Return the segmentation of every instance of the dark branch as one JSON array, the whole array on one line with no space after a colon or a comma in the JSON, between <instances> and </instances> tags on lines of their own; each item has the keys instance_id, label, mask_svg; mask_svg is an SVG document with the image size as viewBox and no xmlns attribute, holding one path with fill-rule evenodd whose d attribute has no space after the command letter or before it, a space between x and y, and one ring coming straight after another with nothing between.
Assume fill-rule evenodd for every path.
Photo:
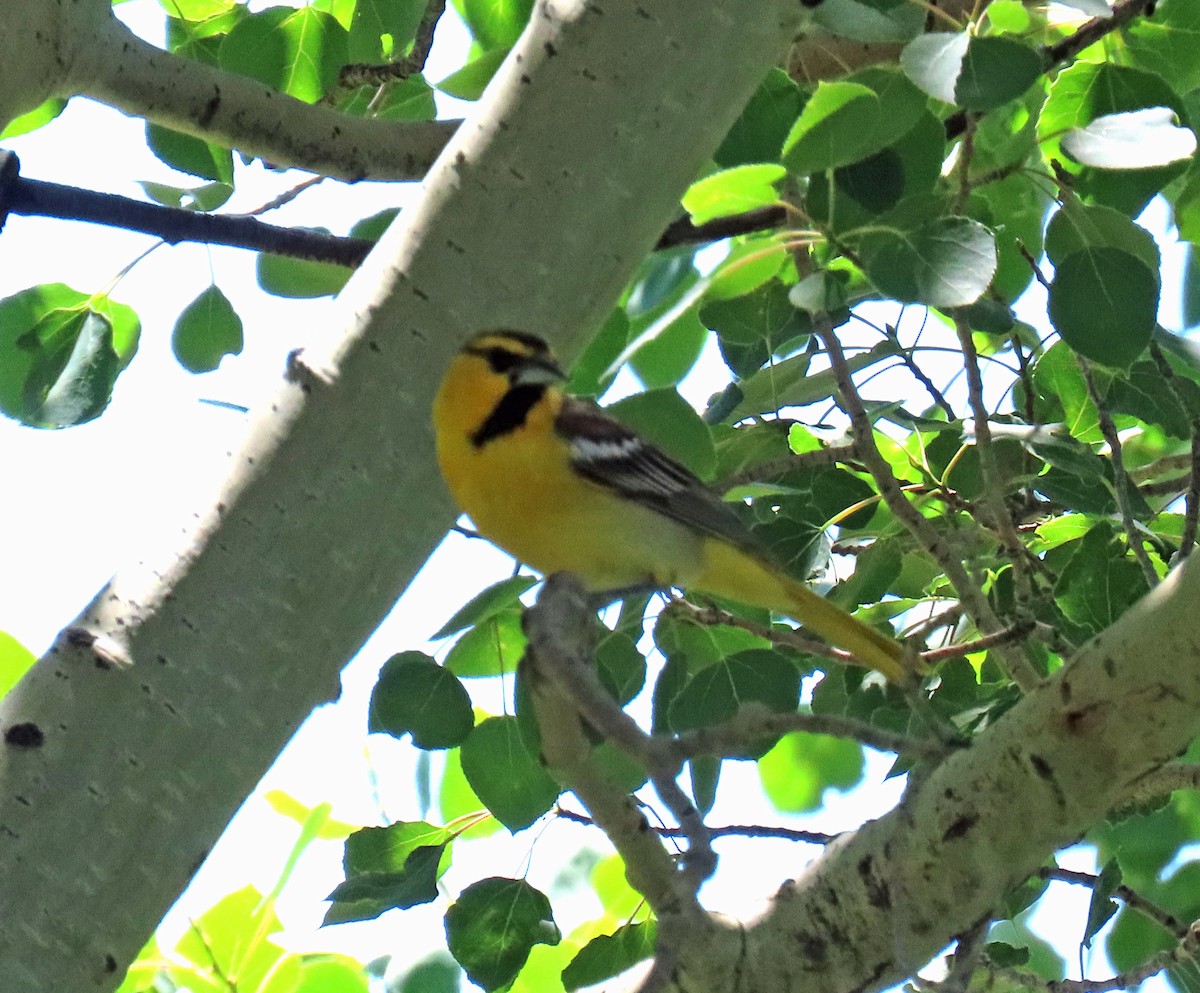
<instances>
[{"instance_id":1,"label":"dark branch","mask_svg":"<svg viewBox=\"0 0 1200 993\"><path fill-rule=\"evenodd\" d=\"M212 214L144 202L113 194L92 191L19 177L19 159L12 152L0 152L0 229L9 214L50 217L95 223L145 233L171 244L192 241L270 252L285 256L357 267L374 243L364 239L339 237L322 233L273 225L252 217Z\"/></svg>"},{"instance_id":2,"label":"dark branch","mask_svg":"<svg viewBox=\"0 0 1200 993\"><path fill-rule=\"evenodd\" d=\"M430 0L416 32L408 55L388 64L353 63L343 66L339 73L338 86L350 88L366 85L383 85L389 82L406 79L424 70L433 41L435 29L445 9L445 0Z\"/></svg>"}]
</instances>

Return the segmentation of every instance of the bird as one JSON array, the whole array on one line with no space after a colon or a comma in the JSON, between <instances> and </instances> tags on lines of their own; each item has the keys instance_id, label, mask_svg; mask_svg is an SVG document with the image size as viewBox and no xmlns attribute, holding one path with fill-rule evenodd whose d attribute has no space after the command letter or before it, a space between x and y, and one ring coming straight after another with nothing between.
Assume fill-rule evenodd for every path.
<instances>
[{"instance_id":1,"label":"bird","mask_svg":"<svg viewBox=\"0 0 1200 993\"><path fill-rule=\"evenodd\" d=\"M481 535L544 575L571 572L589 592L683 588L782 613L898 685L912 679L904 644L866 625L786 573L760 545L732 508L686 467L592 403L565 394L563 371L544 339L522 331L496 330L471 336L450 363L434 399L432 418L439 466L453 498Z\"/></svg>"}]
</instances>

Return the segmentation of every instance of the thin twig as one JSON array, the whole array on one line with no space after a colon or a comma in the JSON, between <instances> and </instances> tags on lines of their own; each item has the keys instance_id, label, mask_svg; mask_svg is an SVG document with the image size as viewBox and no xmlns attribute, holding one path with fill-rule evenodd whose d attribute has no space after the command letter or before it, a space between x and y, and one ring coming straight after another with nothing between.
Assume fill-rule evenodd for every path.
<instances>
[{"instance_id":1,"label":"thin twig","mask_svg":"<svg viewBox=\"0 0 1200 993\"><path fill-rule=\"evenodd\" d=\"M833 715L804 712L772 712L761 705L745 704L734 717L725 723L684 732L672 739L662 739L664 745L680 760L706 755L722 757L737 755L756 744L797 731L852 739L880 751L926 757L936 760L944 758L949 749L943 741L915 738L910 735L891 731L856 719Z\"/></svg>"},{"instance_id":2,"label":"thin twig","mask_svg":"<svg viewBox=\"0 0 1200 993\"><path fill-rule=\"evenodd\" d=\"M530 690L540 734L543 758L584 804L621 855L631 882L660 916L666 913L702 915L691 879L682 878L674 859L651 830L637 803L596 767L591 743L582 724L585 719L616 743L630 737L645 738L641 731L613 718L614 703L608 697L600 707L584 700L579 690L580 683L597 682L591 654L592 614L583 591L560 575L548 578L537 604L523 615L529 645L521 668ZM635 755L645 751L639 739L632 749Z\"/></svg>"},{"instance_id":3,"label":"thin twig","mask_svg":"<svg viewBox=\"0 0 1200 993\"><path fill-rule=\"evenodd\" d=\"M1187 939L1189 931L1189 925L1167 910L1146 899L1126 885L1121 884L1114 889L1112 895L1119 899L1129 907L1158 925L1180 942ZM1035 874L1038 878L1087 886L1094 889L1100 881L1099 875L1053 866L1044 866L1039 868Z\"/></svg>"},{"instance_id":4,"label":"thin twig","mask_svg":"<svg viewBox=\"0 0 1200 993\"><path fill-rule=\"evenodd\" d=\"M445 9L445 0L429 0L424 15L416 30L410 53L388 64L352 63L343 66L339 73L338 85L347 88L353 88L365 85L383 85L389 82L403 80L419 73L424 69L432 45L436 27Z\"/></svg>"},{"instance_id":5,"label":"thin twig","mask_svg":"<svg viewBox=\"0 0 1200 993\"><path fill-rule=\"evenodd\" d=\"M929 635L940 629L956 627L964 614L964 606L960 603L953 603L941 612L933 615L913 625L902 632L905 639L925 642Z\"/></svg>"},{"instance_id":6,"label":"thin twig","mask_svg":"<svg viewBox=\"0 0 1200 993\"><path fill-rule=\"evenodd\" d=\"M849 417L858 455L874 479L886 504L922 546L937 562L977 627L987 635L1002 630L1002 626L978 585L971 579L961 559L927 519L908 501L898 480L876 445L872 425L856 386L839 341L828 319L817 321L817 332L823 343L837 381L843 410ZM1003 668L1024 691L1032 690L1041 683L1040 677L1023 654L1008 652L999 647L993 650Z\"/></svg>"},{"instance_id":7,"label":"thin twig","mask_svg":"<svg viewBox=\"0 0 1200 993\"><path fill-rule=\"evenodd\" d=\"M962 657L1002 645L1016 643L1036 630L1036 622L1030 618L1016 622L1005 629L973 640L936 649L931 649L921 653L922 660L931 667L936 666L949 659Z\"/></svg>"},{"instance_id":8,"label":"thin twig","mask_svg":"<svg viewBox=\"0 0 1200 993\"><path fill-rule=\"evenodd\" d=\"M1200 418L1192 417L1190 421L1190 458L1188 484L1186 493L1184 522L1178 555L1180 559L1187 558L1196 542L1198 519L1200 515ZM1149 347L1149 352L1168 390L1181 410L1188 411L1189 406L1178 387L1174 370L1158 344L1152 341Z\"/></svg>"},{"instance_id":9,"label":"thin twig","mask_svg":"<svg viewBox=\"0 0 1200 993\"><path fill-rule=\"evenodd\" d=\"M755 482L772 479L791 471L816 468L852 460L854 456L854 447L850 445L830 445L815 450L771 459L748 466L721 481L720 486L722 490L728 490Z\"/></svg>"},{"instance_id":10,"label":"thin twig","mask_svg":"<svg viewBox=\"0 0 1200 993\"><path fill-rule=\"evenodd\" d=\"M696 910L695 894L716 866L708 831L698 810L676 781L683 764L647 734L615 702L603 687L591 661L591 652L582 648L579 631L589 631L594 618L579 583L567 574L556 574L547 578L536 607L525 612L529 649L538 675L551 684L565 703L606 739L640 762L646 769L660 799L676 819L690 844L680 875L684 890L675 896ZM573 785L578 796L591 807L591 801ZM543 720L543 709L537 709L539 722Z\"/></svg>"},{"instance_id":11,"label":"thin twig","mask_svg":"<svg viewBox=\"0 0 1200 993\"><path fill-rule=\"evenodd\" d=\"M943 410L949 420L954 421L958 419L956 413L942 392L916 362L913 353L915 348L905 348L899 344L898 330L894 327L889 325L887 329L887 336L897 343L898 349L898 354L913 377L918 380L930 395L936 405Z\"/></svg>"},{"instance_id":12,"label":"thin twig","mask_svg":"<svg viewBox=\"0 0 1200 993\"><path fill-rule=\"evenodd\" d=\"M1090 398L1097 409L1100 430L1109 448L1114 477L1114 487L1117 504L1127 541L1141 569L1149 587L1153 588L1159 583L1159 578L1150 559L1134 518L1130 497L1133 486L1125 470L1122 446L1118 433L1104 399L1100 394L1089 362L1080 356L1078 362Z\"/></svg>"},{"instance_id":13,"label":"thin twig","mask_svg":"<svg viewBox=\"0 0 1200 993\"><path fill-rule=\"evenodd\" d=\"M1200 517L1200 421L1193 419L1190 450L1191 464L1188 489L1186 496L1184 524L1178 554L1181 559L1189 555L1195 545Z\"/></svg>"},{"instance_id":14,"label":"thin twig","mask_svg":"<svg viewBox=\"0 0 1200 993\"><path fill-rule=\"evenodd\" d=\"M256 217L290 203L307 190L325 181L329 177L317 174L301 182L261 205L249 211L224 216Z\"/></svg>"},{"instance_id":15,"label":"thin twig","mask_svg":"<svg viewBox=\"0 0 1200 993\"><path fill-rule=\"evenodd\" d=\"M1127 0L1113 6L1109 14L1104 17L1097 17L1087 22L1065 39L1043 50L1047 64L1051 66L1059 64L1073 58L1085 49L1107 35L1124 26L1140 14L1150 12L1157 0Z\"/></svg>"},{"instance_id":16,"label":"thin twig","mask_svg":"<svg viewBox=\"0 0 1200 993\"><path fill-rule=\"evenodd\" d=\"M1142 483L1169 472L1185 472L1190 470L1192 459L1190 453L1184 453L1164 456L1144 465L1129 470L1129 476L1134 482Z\"/></svg>"},{"instance_id":17,"label":"thin twig","mask_svg":"<svg viewBox=\"0 0 1200 993\"><path fill-rule=\"evenodd\" d=\"M976 446L984 487L984 498L990 510L997 533L1012 564L1016 597L1019 605L1026 606L1032 601L1033 589L1026 561L1026 550L1016 530L1014 520L1003 498L1003 484L993 448L988 412L984 402L983 383L971 329L968 323L960 316L955 316L954 323L961 347L968 388L968 401L973 414Z\"/></svg>"},{"instance_id":18,"label":"thin twig","mask_svg":"<svg viewBox=\"0 0 1200 993\"><path fill-rule=\"evenodd\" d=\"M734 824L707 828L712 838L729 837L746 837L779 839L811 844L826 845L837 839L841 833L828 833L770 825L738 825ZM559 806L554 811L555 815L565 820L584 825L595 825L594 820L587 816ZM660 826L651 828L660 837L680 837L683 833L682 828Z\"/></svg>"},{"instance_id":19,"label":"thin twig","mask_svg":"<svg viewBox=\"0 0 1200 993\"><path fill-rule=\"evenodd\" d=\"M846 665L861 665L852 655L804 633L802 629L767 626L732 613L712 604L701 605L680 599L670 603L688 609L697 623L708 626L720 624L739 628L759 636L776 646L790 649Z\"/></svg>"},{"instance_id":20,"label":"thin twig","mask_svg":"<svg viewBox=\"0 0 1200 993\"><path fill-rule=\"evenodd\" d=\"M1161 800L1177 790L1200 790L1200 766L1175 761L1148 773L1135 782L1126 798L1126 802L1133 807Z\"/></svg>"}]
</instances>

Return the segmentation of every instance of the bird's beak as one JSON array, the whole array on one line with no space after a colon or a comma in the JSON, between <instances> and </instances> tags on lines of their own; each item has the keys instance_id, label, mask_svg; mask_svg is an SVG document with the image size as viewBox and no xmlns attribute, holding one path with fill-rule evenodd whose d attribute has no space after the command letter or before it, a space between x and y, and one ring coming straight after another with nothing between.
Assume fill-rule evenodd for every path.
<instances>
[{"instance_id":1,"label":"bird's beak","mask_svg":"<svg viewBox=\"0 0 1200 993\"><path fill-rule=\"evenodd\" d=\"M567 378L560 366L548 356L529 356L515 372L512 382L514 386L539 385L545 385L560 382Z\"/></svg>"}]
</instances>

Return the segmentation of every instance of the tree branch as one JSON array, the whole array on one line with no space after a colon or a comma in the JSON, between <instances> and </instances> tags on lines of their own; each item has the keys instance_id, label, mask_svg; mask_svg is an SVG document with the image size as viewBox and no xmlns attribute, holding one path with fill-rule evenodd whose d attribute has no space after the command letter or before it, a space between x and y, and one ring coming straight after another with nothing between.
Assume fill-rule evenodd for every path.
<instances>
[{"instance_id":1,"label":"tree branch","mask_svg":"<svg viewBox=\"0 0 1200 993\"><path fill-rule=\"evenodd\" d=\"M1098 389L1089 362L1080 356L1077 360L1090 398L1098 413L1098 424L1108 446L1113 470L1116 501L1129 547L1139 565L1149 588L1153 588L1159 581L1158 575L1146 552L1144 540L1138 529L1131 505L1130 494L1133 485L1125 469L1122 444L1114 422L1105 402Z\"/></svg>"},{"instance_id":2,"label":"tree branch","mask_svg":"<svg viewBox=\"0 0 1200 993\"><path fill-rule=\"evenodd\" d=\"M1026 559L1026 549L1016 531L1014 520L1004 500L1004 488L993 448L989 417L983 394L983 383L971 329L966 320L956 314L954 324L962 351L968 389L968 401L972 412L976 445L984 488L984 500L990 511L994 527L1012 565L1018 603L1027 610L1033 596L1033 590Z\"/></svg>"},{"instance_id":3,"label":"tree branch","mask_svg":"<svg viewBox=\"0 0 1200 993\"><path fill-rule=\"evenodd\" d=\"M156 237L170 244L191 241L230 246L331 263L356 268L374 244L366 239L340 237L307 230L273 225L250 216L224 215L169 207L112 194L97 192L19 177L17 156L0 150L0 229L8 214L62 218L123 228Z\"/></svg>"},{"instance_id":4,"label":"tree branch","mask_svg":"<svg viewBox=\"0 0 1200 993\"><path fill-rule=\"evenodd\" d=\"M681 192L700 170L794 30L797 6L789 0L605 1L602 5L544 3L463 127L426 178L422 190L343 289L324 344L305 351L275 397L254 415L222 486L205 487L174 510L179 526L140 548L71 625L119 644L129 667L101 666L91 648L64 638L0 701L0 730L27 729L0 747L0 892L22 898L0 901L0 973L14 990L110 991L243 800L312 708L337 692L337 674L391 607L455 518L437 474L427 413L443 369L469 334L500 326L545 332L568 360L586 330L597 327L674 212ZM199 68L131 42L127 105L156 96L147 71L190 75ZM291 104L251 82L208 76L280 111L271 125L286 133ZM736 928L712 921L694 929L696 943L736 954ZM112 74L124 63L108 39L89 39ZM376 126L364 121L374 137L366 156L399 157ZM168 94L182 116L205 107ZM153 872L130 874L154 850ZM340 115L298 105L332 123Z\"/></svg>"},{"instance_id":5,"label":"tree branch","mask_svg":"<svg viewBox=\"0 0 1200 993\"><path fill-rule=\"evenodd\" d=\"M363 63L350 63L341 68L338 79L338 86L349 88L365 85L381 86L390 82L402 80L423 71L432 46L436 27L445 9L446 0L428 0L425 11L415 33L410 53L386 65Z\"/></svg>"},{"instance_id":6,"label":"tree branch","mask_svg":"<svg viewBox=\"0 0 1200 993\"><path fill-rule=\"evenodd\" d=\"M295 168L344 180L418 180L425 175L459 125L458 121L395 122L354 117L318 104L309 105L246 77L162 51L136 36L110 13L94 22L94 33L72 40L82 49L71 65L68 92L90 96L124 112L265 160L275 166Z\"/></svg>"},{"instance_id":7,"label":"tree branch","mask_svg":"<svg viewBox=\"0 0 1200 993\"><path fill-rule=\"evenodd\" d=\"M908 501L890 466L879 452L874 439L873 428L834 330L826 319L817 322L817 333L823 343L838 385L842 408L849 418L858 456L870 472L886 504L941 568L978 628L986 634L998 633L1002 626L980 589L969 576L960 557L926 519ZM1009 653L998 646L993 649L1002 665L1021 688L1027 691L1037 686L1042 680L1021 653Z\"/></svg>"}]
</instances>

